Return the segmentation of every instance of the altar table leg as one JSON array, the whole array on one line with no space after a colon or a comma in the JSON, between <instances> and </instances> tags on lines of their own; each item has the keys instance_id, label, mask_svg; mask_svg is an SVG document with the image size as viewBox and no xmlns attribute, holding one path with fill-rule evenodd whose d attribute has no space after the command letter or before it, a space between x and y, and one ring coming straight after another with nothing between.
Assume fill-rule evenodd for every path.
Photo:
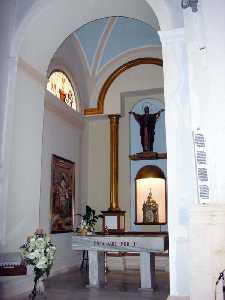
<instances>
[{"instance_id":1,"label":"altar table leg","mask_svg":"<svg viewBox=\"0 0 225 300\"><path fill-rule=\"evenodd\" d=\"M102 251L94 251L90 250L88 251L89 263L89 287L98 287L104 284L105 282L105 259L104 252Z\"/></svg>"},{"instance_id":2,"label":"altar table leg","mask_svg":"<svg viewBox=\"0 0 225 300\"><path fill-rule=\"evenodd\" d=\"M140 253L140 264L141 282L141 289L154 289L155 287L155 254L153 253L149 253L144 252Z\"/></svg>"}]
</instances>

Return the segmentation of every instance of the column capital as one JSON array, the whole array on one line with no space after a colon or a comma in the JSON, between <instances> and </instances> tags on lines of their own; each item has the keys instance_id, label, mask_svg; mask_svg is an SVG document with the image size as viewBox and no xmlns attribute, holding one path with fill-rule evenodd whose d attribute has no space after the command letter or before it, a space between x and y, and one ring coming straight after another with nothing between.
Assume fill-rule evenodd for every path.
<instances>
[{"instance_id":1,"label":"column capital","mask_svg":"<svg viewBox=\"0 0 225 300\"><path fill-rule=\"evenodd\" d=\"M108 118L111 120L109 121L118 121L121 116L122 115L116 114L111 114L109 116L108 114Z\"/></svg>"},{"instance_id":2,"label":"column capital","mask_svg":"<svg viewBox=\"0 0 225 300\"><path fill-rule=\"evenodd\" d=\"M182 27L183 28L178 28L173 30L165 31L158 31L162 45L163 46L180 43L184 43L185 39L184 28Z\"/></svg>"}]
</instances>

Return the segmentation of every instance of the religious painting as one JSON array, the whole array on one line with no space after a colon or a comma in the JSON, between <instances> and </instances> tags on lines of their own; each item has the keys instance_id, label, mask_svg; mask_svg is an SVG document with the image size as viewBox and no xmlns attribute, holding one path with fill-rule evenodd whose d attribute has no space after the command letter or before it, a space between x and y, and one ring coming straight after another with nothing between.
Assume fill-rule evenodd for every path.
<instances>
[{"instance_id":1,"label":"religious painting","mask_svg":"<svg viewBox=\"0 0 225 300\"><path fill-rule=\"evenodd\" d=\"M74 219L73 221L74 213L74 208L75 182L74 178L75 170L75 163L55 155L52 155L52 170L51 193L51 233L58 233L69 232L73 230L74 224Z\"/></svg>"}]
</instances>

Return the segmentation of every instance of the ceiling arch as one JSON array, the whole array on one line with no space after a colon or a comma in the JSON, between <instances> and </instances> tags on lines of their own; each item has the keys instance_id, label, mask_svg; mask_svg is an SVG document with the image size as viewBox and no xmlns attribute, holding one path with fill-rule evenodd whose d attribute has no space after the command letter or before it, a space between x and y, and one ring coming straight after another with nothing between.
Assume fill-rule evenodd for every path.
<instances>
[{"instance_id":1,"label":"ceiling arch","mask_svg":"<svg viewBox=\"0 0 225 300\"><path fill-rule=\"evenodd\" d=\"M84 25L73 33L72 36L77 39L82 50L89 73L93 76L97 76L99 72L109 64L120 56L132 51L149 47L161 47L161 44L159 36L154 27L139 20L125 17L110 17L96 20Z\"/></svg>"},{"instance_id":2,"label":"ceiling arch","mask_svg":"<svg viewBox=\"0 0 225 300\"><path fill-rule=\"evenodd\" d=\"M141 20L149 24L158 17L160 21L160 27L169 29L180 24L180 17L175 17L174 12L177 8L173 5L174 1L158 0L156 5L154 0L138 0L140 1L132 0L115 1L95 0L97 1L68 0L66 5L60 0L52 0L46 1L36 0L30 7L28 12L18 26L12 48L11 54L15 56L19 55L38 70L45 74L50 60L56 50L66 37L68 37L72 32L88 22L104 17L109 17L113 15L120 15ZM153 8L157 14L154 13Z\"/></svg>"}]
</instances>

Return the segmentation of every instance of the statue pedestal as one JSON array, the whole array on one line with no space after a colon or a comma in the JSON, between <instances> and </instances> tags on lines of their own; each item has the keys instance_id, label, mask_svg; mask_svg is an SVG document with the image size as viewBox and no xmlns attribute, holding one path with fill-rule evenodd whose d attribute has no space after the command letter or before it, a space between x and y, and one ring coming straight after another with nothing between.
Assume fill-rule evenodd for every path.
<instances>
[{"instance_id":1,"label":"statue pedestal","mask_svg":"<svg viewBox=\"0 0 225 300\"><path fill-rule=\"evenodd\" d=\"M135 161L136 160L152 160L163 159L167 159L167 153L162 153L146 151L144 152L142 152L130 155L129 157L130 159Z\"/></svg>"},{"instance_id":2,"label":"statue pedestal","mask_svg":"<svg viewBox=\"0 0 225 300\"><path fill-rule=\"evenodd\" d=\"M119 211L113 211L107 210L109 211L102 211L103 219L103 232L110 233L120 233L125 231L125 211L117 210Z\"/></svg>"}]
</instances>

